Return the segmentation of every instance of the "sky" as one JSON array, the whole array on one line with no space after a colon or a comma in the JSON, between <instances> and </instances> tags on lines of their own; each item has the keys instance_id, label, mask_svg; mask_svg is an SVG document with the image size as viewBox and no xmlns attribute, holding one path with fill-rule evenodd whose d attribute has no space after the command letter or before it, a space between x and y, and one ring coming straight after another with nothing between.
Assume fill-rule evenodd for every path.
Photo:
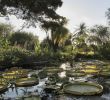
<instances>
[{"instance_id":1,"label":"sky","mask_svg":"<svg viewBox=\"0 0 110 100\"><path fill-rule=\"evenodd\" d=\"M61 8L58 8L57 13L58 13L63 16L64 16L68 19L68 23L67 28L69 28L70 32L73 33L76 28L80 23L84 22L88 25L86 26L90 26L90 27L94 25L99 24L107 25L107 18L105 17L105 13L110 6L110 0L62 0L63 2L63 4ZM11 15L10 20L8 23L4 18L0 18L0 22L3 22L12 24L15 28L17 30L19 30L23 23L23 21L21 20L17 20L13 15L12 17ZM39 36L39 39L42 40L44 39L46 35L45 36L45 32L38 28L40 27L37 27L37 29L31 27L28 29L25 28L24 30L28 32L32 32L36 35Z\"/></svg>"}]
</instances>

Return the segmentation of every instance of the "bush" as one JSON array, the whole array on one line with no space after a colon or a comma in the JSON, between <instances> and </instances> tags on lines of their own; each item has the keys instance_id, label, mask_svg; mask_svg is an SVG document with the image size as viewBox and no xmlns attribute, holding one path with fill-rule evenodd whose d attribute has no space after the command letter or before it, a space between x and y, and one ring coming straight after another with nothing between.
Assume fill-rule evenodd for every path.
<instances>
[{"instance_id":1,"label":"bush","mask_svg":"<svg viewBox=\"0 0 110 100\"><path fill-rule=\"evenodd\" d=\"M101 46L99 47L98 54L104 59L110 60L110 42L106 42L108 43L105 43Z\"/></svg>"},{"instance_id":2,"label":"bush","mask_svg":"<svg viewBox=\"0 0 110 100\"><path fill-rule=\"evenodd\" d=\"M33 53L24 49L17 47L11 47L7 49L2 49L4 48L0 49L0 65L5 67L9 67L17 65L22 65L24 63L28 62L29 58L30 57L34 54Z\"/></svg>"},{"instance_id":3,"label":"bush","mask_svg":"<svg viewBox=\"0 0 110 100\"><path fill-rule=\"evenodd\" d=\"M10 37L10 39L9 39L12 46L16 45L26 49L29 50L34 50L36 43L39 43L38 37L33 35L32 33L20 32L17 32L13 33Z\"/></svg>"}]
</instances>

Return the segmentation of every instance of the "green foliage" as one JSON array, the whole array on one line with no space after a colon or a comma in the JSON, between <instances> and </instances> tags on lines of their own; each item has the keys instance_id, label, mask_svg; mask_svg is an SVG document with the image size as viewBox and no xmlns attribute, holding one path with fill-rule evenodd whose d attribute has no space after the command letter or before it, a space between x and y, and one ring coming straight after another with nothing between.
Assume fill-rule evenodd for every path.
<instances>
[{"instance_id":1,"label":"green foliage","mask_svg":"<svg viewBox=\"0 0 110 100\"><path fill-rule=\"evenodd\" d=\"M54 53L52 46L51 48L51 41L47 38L43 40L40 45L41 45L42 56L43 55L53 56L53 52Z\"/></svg>"},{"instance_id":2,"label":"green foliage","mask_svg":"<svg viewBox=\"0 0 110 100\"><path fill-rule=\"evenodd\" d=\"M101 25L95 25L91 30L92 36L95 36L93 37L93 41L97 42L95 43L100 43L97 45L105 43L109 38L110 33L109 32L109 28L105 26ZM91 38L91 37L90 36L90 38ZM96 37L96 38L95 39L95 37Z\"/></svg>"},{"instance_id":3,"label":"green foliage","mask_svg":"<svg viewBox=\"0 0 110 100\"><path fill-rule=\"evenodd\" d=\"M39 43L38 38L38 37L33 35L32 33L20 32L17 32L13 33L10 37L10 41L12 46L15 46L13 45L18 46L19 46L28 50L34 50L35 46L35 45Z\"/></svg>"},{"instance_id":4,"label":"green foliage","mask_svg":"<svg viewBox=\"0 0 110 100\"><path fill-rule=\"evenodd\" d=\"M41 51L42 53L41 48L39 41L37 41L35 45L35 52L37 55L41 55Z\"/></svg>"},{"instance_id":5,"label":"green foliage","mask_svg":"<svg viewBox=\"0 0 110 100\"><path fill-rule=\"evenodd\" d=\"M9 47L10 43L7 39L8 38L0 37L0 48L8 49L7 48Z\"/></svg>"},{"instance_id":6,"label":"green foliage","mask_svg":"<svg viewBox=\"0 0 110 100\"><path fill-rule=\"evenodd\" d=\"M32 53L24 49L17 47L11 47L7 49L2 49L4 48L0 49L0 65L10 67L10 66L17 65L17 64L20 65L21 64L22 66L22 64L27 62L27 60L32 54Z\"/></svg>"},{"instance_id":7,"label":"green foliage","mask_svg":"<svg viewBox=\"0 0 110 100\"><path fill-rule=\"evenodd\" d=\"M35 25L36 22L44 23L44 21L48 22L49 21L56 21L54 20L59 21L61 19L63 19L63 17L57 14L56 11L57 8L62 6L62 1L60 0L7 0L3 1L5 0L0 0L0 11L2 15L6 15L10 14L11 15L15 15L19 18L26 20L29 24L30 25L36 26Z\"/></svg>"},{"instance_id":8,"label":"green foliage","mask_svg":"<svg viewBox=\"0 0 110 100\"><path fill-rule=\"evenodd\" d=\"M65 25L65 21L64 23L57 23L53 22L55 23L51 23L48 25L47 23L47 27L43 26L42 26L46 31L50 33L50 35L48 34L46 41L47 41L49 45L54 51L54 52L58 52L57 51L60 47L64 46L67 39L68 39L69 35L68 32L69 34L69 30L63 25Z\"/></svg>"},{"instance_id":9,"label":"green foliage","mask_svg":"<svg viewBox=\"0 0 110 100\"><path fill-rule=\"evenodd\" d=\"M98 53L100 56L101 57L105 59L110 59L110 41L107 42L102 45L98 47Z\"/></svg>"},{"instance_id":10,"label":"green foliage","mask_svg":"<svg viewBox=\"0 0 110 100\"><path fill-rule=\"evenodd\" d=\"M74 50L77 52L76 57L77 58L91 58L98 57L103 58L101 57L105 58L109 58L109 53L110 55L109 49L110 51L109 46L110 46L109 43L110 45L109 41L110 37L109 39L110 35L109 28L105 26L101 25L96 25L92 28L88 30L85 25L86 24L80 24L79 28L76 30L76 34L73 35L72 39Z\"/></svg>"},{"instance_id":11,"label":"green foliage","mask_svg":"<svg viewBox=\"0 0 110 100\"><path fill-rule=\"evenodd\" d=\"M11 34L13 31L13 27L11 25L7 24L0 23L0 37L7 37L8 38Z\"/></svg>"},{"instance_id":12,"label":"green foliage","mask_svg":"<svg viewBox=\"0 0 110 100\"><path fill-rule=\"evenodd\" d=\"M74 40L75 39L81 36L87 36L89 31L88 31L87 27L85 23L81 23L77 29L75 31L72 37L73 42Z\"/></svg>"}]
</instances>

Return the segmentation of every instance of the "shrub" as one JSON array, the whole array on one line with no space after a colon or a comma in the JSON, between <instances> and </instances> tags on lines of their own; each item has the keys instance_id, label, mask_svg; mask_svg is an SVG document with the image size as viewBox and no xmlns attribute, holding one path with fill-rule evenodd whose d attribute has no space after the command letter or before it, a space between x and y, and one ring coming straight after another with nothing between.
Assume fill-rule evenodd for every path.
<instances>
[{"instance_id":1,"label":"shrub","mask_svg":"<svg viewBox=\"0 0 110 100\"><path fill-rule=\"evenodd\" d=\"M39 43L38 37L33 35L32 33L20 32L17 32L13 33L10 37L10 39L9 39L12 46L16 45L26 49L29 50L34 50L36 43Z\"/></svg>"},{"instance_id":2,"label":"shrub","mask_svg":"<svg viewBox=\"0 0 110 100\"><path fill-rule=\"evenodd\" d=\"M4 48L0 49L0 65L5 67L9 67L17 65L20 65L24 63L28 62L29 56L30 58L33 54L33 53L24 49L17 47L11 47L7 49L2 49Z\"/></svg>"}]
</instances>

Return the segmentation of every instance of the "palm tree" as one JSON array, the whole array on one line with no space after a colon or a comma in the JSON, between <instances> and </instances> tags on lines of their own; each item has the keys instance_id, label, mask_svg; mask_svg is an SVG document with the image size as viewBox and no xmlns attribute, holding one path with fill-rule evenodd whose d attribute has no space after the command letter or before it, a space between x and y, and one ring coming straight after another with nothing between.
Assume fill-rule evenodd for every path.
<instances>
[{"instance_id":1,"label":"palm tree","mask_svg":"<svg viewBox=\"0 0 110 100\"><path fill-rule=\"evenodd\" d=\"M86 41L86 42L89 46L90 47L93 49L94 54L96 54L96 51L98 47L96 46L102 43L101 39L95 36L89 36Z\"/></svg>"},{"instance_id":2,"label":"palm tree","mask_svg":"<svg viewBox=\"0 0 110 100\"><path fill-rule=\"evenodd\" d=\"M81 23L75 31L72 37L74 38L72 39L77 38L83 35L85 36L88 35L88 31L89 32L85 23Z\"/></svg>"},{"instance_id":3,"label":"palm tree","mask_svg":"<svg viewBox=\"0 0 110 100\"><path fill-rule=\"evenodd\" d=\"M89 32L85 23L81 23L78 28L75 30L75 32L74 32L75 34L73 34L73 36L72 36L72 41L74 46L76 46L76 48L80 47L80 48L82 47L85 46L86 48L87 49L87 45L86 45L86 38L88 37L88 34ZM86 46L85 45L86 45ZM87 51L87 50L86 50ZM86 53L87 53L87 52Z\"/></svg>"},{"instance_id":4,"label":"palm tree","mask_svg":"<svg viewBox=\"0 0 110 100\"><path fill-rule=\"evenodd\" d=\"M56 28L56 30L51 33L51 39L50 39L52 43L54 51L55 50L56 51L59 47L63 46L69 35L67 34L69 33L68 29L63 26L59 26L61 27Z\"/></svg>"},{"instance_id":5,"label":"palm tree","mask_svg":"<svg viewBox=\"0 0 110 100\"><path fill-rule=\"evenodd\" d=\"M42 28L46 31L48 44L51 46L49 47L52 47L55 52L56 52L59 47L63 45L64 45L64 43L66 40L68 36L68 32L69 32L67 28L63 26L67 23L65 22L58 23L54 22L50 22L48 23L44 23L46 24L42 25ZM50 36L49 34L50 32Z\"/></svg>"},{"instance_id":6,"label":"palm tree","mask_svg":"<svg viewBox=\"0 0 110 100\"><path fill-rule=\"evenodd\" d=\"M109 36L110 36L109 31L108 31L108 27L102 26L102 25L95 25L94 28L91 29L91 31L93 36L97 37L97 40L99 40L100 39L100 41L102 41L102 43L106 42L109 39ZM98 38L99 38L99 39Z\"/></svg>"},{"instance_id":7,"label":"palm tree","mask_svg":"<svg viewBox=\"0 0 110 100\"><path fill-rule=\"evenodd\" d=\"M108 27L107 27L100 25L96 25L89 31L91 31L91 35L87 38L87 43L89 43L89 45L93 47L94 51L95 54L96 49L99 47L104 45L109 39L110 33L109 35Z\"/></svg>"}]
</instances>

